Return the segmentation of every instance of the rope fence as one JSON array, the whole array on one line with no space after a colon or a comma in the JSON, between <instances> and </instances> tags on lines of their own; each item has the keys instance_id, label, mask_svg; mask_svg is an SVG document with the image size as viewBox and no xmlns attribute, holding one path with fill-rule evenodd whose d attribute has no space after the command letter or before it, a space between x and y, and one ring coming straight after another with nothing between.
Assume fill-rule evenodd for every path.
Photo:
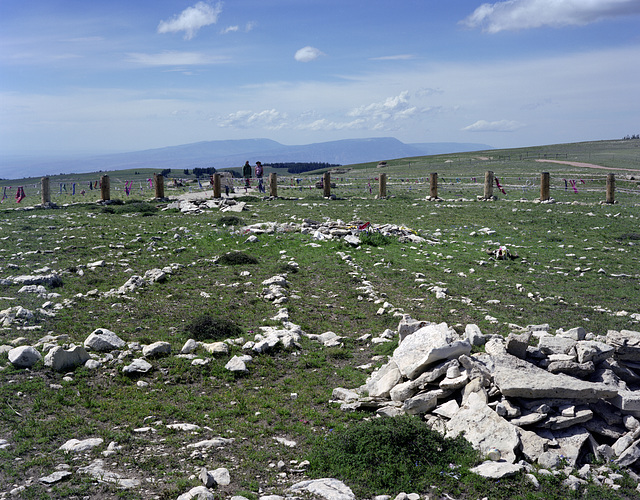
<instances>
[{"instance_id":1,"label":"rope fence","mask_svg":"<svg viewBox=\"0 0 640 500\"><path fill-rule=\"evenodd\" d=\"M232 193L254 193L256 186L260 193L268 193L272 197L278 197L278 190L303 192L319 190L325 198L334 197L336 192L344 196L351 194L385 198L392 194L409 194L426 195L427 200L439 200L438 191L445 192L455 197L474 197L489 200L501 195L507 198L536 197L541 201L547 201L561 194L569 196L585 193L595 194L602 193L605 203L615 203L615 192L630 195L640 195L640 182L623 177L617 179L613 173L598 175L564 177L552 176L546 171L538 175L499 176L492 171L487 171L484 176L439 177L437 173L418 177L390 177L385 173L374 175L356 176L340 175L332 177L330 172L311 177L282 176L272 173L265 178L255 178L243 179L217 173L206 179L166 179L158 173L145 180L130 181L114 175L113 181L107 174L91 181L68 181L51 184L49 177L43 177L39 183L3 187L0 202L5 203L14 200L17 204L28 197L40 197L42 205L52 204L52 200L66 203L81 201L110 201L113 192L120 198L165 200L165 188L173 193L201 192L212 190L214 198L221 198L223 190L227 197Z\"/></svg>"}]
</instances>

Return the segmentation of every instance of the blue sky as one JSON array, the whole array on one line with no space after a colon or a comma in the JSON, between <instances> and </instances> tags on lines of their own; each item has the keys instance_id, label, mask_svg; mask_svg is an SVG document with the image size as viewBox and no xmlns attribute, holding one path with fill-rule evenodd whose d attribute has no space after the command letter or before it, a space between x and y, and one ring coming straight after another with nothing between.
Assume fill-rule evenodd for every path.
<instances>
[{"instance_id":1,"label":"blue sky","mask_svg":"<svg viewBox=\"0 0 640 500\"><path fill-rule=\"evenodd\" d=\"M350 138L393 136L404 142L480 142L501 148L616 138L640 132L640 0L515 0L486 3L469 0L242 0L210 1L148 0L96 2L69 0L0 0L0 154L95 153L138 150L217 139L269 138L285 144L303 144Z\"/></svg>"}]
</instances>

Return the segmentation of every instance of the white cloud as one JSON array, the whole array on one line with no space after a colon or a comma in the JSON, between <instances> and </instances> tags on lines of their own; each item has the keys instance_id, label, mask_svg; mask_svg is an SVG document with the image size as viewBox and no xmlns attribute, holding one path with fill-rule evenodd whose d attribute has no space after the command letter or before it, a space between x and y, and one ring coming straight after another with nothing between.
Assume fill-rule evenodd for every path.
<instances>
[{"instance_id":1,"label":"white cloud","mask_svg":"<svg viewBox=\"0 0 640 500\"><path fill-rule=\"evenodd\" d=\"M296 52L294 56L295 60L299 62L309 62L325 54L318 49L310 46L306 46Z\"/></svg>"},{"instance_id":2,"label":"white cloud","mask_svg":"<svg viewBox=\"0 0 640 500\"><path fill-rule=\"evenodd\" d=\"M508 120L502 120L489 122L485 120L480 120L462 129L463 131L482 132L511 132L524 127L524 124L516 121Z\"/></svg>"},{"instance_id":3,"label":"white cloud","mask_svg":"<svg viewBox=\"0 0 640 500\"><path fill-rule=\"evenodd\" d=\"M226 34L230 33L239 32L240 30L240 26L238 25L232 25L234 26L229 26L221 31L221 34ZM243 32L248 32L254 29L257 24L256 22L252 21L248 22L247 22L244 28Z\"/></svg>"},{"instance_id":4,"label":"white cloud","mask_svg":"<svg viewBox=\"0 0 640 500\"><path fill-rule=\"evenodd\" d=\"M206 65L226 62L227 58L216 56L212 56L201 53L195 52L165 51L165 52L153 54L139 53L131 53L127 54L129 62L145 66L181 66Z\"/></svg>"},{"instance_id":5,"label":"white cloud","mask_svg":"<svg viewBox=\"0 0 640 500\"><path fill-rule=\"evenodd\" d=\"M300 124L297 128L301 130L322 131L364 129L366 125L365 120L361 119L358 119L347 122L341 122L331 121L324 118L322 119L314 120L313 122Z\"/></svg>"},{"instance_id":6,"label":"white cloud","mask_svg":"<svg viewBox=\"0 0 640 500\"><path fill-rule=\"evenodd\" d=\"M583 25L598 21L606 18L636 14L640 13L640 3L636 0L508 0L491 4L487 3L481 5L469 16L460 23L472 28L482 27L485 32L494 33L505 30L515 30L551 26L556 27L570 25Z\"/></svg>"},{"instance_id":7,"label":"white cloud","mask_svg":"<svg viewBox=\"0 0 640 500\"><path fill-rule=\"evenodd\" d=\"M380 61L385 60L408 60L413 59L416 57L414 55L408 54L397 54L399 55L383 56L371 58L369 59L372 60L376 60Z\"/></svg>"},{"instance_id":8,"label":"white cloud","mask_svg":"<svg viewBox=\"0 0 640 500\"><path fill-rule=\"evenodd\" d=\"M388 98L382 102L377 102L355 108L350 111L348 115L354 117L364 117L371 120L381 121L401 119L412 115L417 112L417 108L408 104L408 91L403 91L397 96Z\"/></svg>"},{"instance_id":9,"label":"white cloud","mask_svg":"<svg viewBox=\"0 0 640 500\"><path fill-rule=\"evenodd\" d=\"M187 8L178 15L168 21L161 21L157 29L158 33L172 33L181 31L185 32L185 39L192 39L200 28L216 23L222 10L222 2L218 2L213 6L206 2L200 1L193 6Z\"/></svg>"},{"instance_id":10,"label":"white cloud","mask_svg":"<svg viewBox=\"0 0 640 500\"><path fill-rule=\"evenodd\" d=\"M227 116L220 120L219 126L233 128L264 128L268 130L278 130L286 126L287 114L278 111L274 109L271 109L258 112L243 110L228 114Z\"/></svg>"}]
</instances>

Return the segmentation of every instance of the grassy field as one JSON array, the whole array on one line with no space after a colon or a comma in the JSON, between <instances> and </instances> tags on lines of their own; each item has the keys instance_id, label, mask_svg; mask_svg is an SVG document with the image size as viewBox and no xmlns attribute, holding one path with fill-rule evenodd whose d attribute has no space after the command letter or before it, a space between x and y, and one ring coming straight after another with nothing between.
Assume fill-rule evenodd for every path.
<instances>
[{"instance_id":1,"label":"grassy field","mask_svg":"<svg viewBox=\"0 0 640 500\"><path fill-rule=\"evenodd\" d=\"M580 326L599 335L610 329L640 329L640 140L589 143L392 160L383 169L374 164L353 165L343 174L333 174L335 200L324 199L315 185L319 172L294 177L279 174L278 199L245 198L248 204L235 223L216 209L189 216L148 201L154 194L147 181L153 172L109 172L113 198L125 203L106 207L97 203L100 191L87 188L104 173L51 176L51 195L57 209L15 210L39 204L39 179L0 182L0 188L12 186L0 209L0 278L29 274L47 266L62 276L63 285L46 291L60 296L47 299L30 293L18 293L18 285L0 285L0 310L20 305L37 313L24 325L15 323L0 330L0 345L22 337L32 345L49 333L80 345L95 328L108 328L130 343L170 342L174 354L153 360L154 371L135 380L121 373L132 356L106 361L96 370L81 368L69 374L53 372L40 363L30 370L17 370L0 354L0 437L11 444L0 452L0 493L23 485L22 498L175 498L197 484L200 468L226 467L231 472L231 485L216 489L217 498L284 494L288 486L314 474L314 462L305 474L297 465L316 456L332 432L361 428L372 415L343 412L329 402L334 387L358 388L374 366L392 352L397 342L375 345L362 337L398 327L398 315L377 313L383 302L419 320L444 321L462 331L467 323L476 323L485 334L507 334L517 325L549 323L551 330ZM194 332L193 321L204 316L232 321L249 341L263 327L281 324L273 319L279 308L261 297L263 281L285 272L289 285L288 318L310 335L332 331L343 337L342 347L325 348L303 336L298 347L255 356L246 375L234 375L223 367L233 355L243 353L238 341L226 355L196 354L210 361L200 367L174 355ZM497 483L472 476L464 466L457 475L435 473L433 487L461 498L636 498L635 485L627 481L618 492L592 485L576 493L562 487L558 479L541 479L542 489L535 492L521 476ZM320 242L283 224L306 220L399 225L427 239L426 244L390 237L355 249L338 240ZM127 491L80 474L49 488L37 481L64 463L73 471L99 457L112 440L123 448L104 460L108 469L141 481L141 486ZM131 276L177 263L166 282L146 286L125 297L101 295L124 284ZM57 449L69 439L104 438L104 445L87 455L65 455ZM487 169L494 172L507 194L495 190L497 201L478 201ZM258 264L220 265L214 259L234 249L255 257ZM277 221L281 227L249 243L243 225ZM538 203L541 171L550 172L553 203ZM520 257L513 261L492 261L486 252L504 244ZM220 436L234 441L207 452L186 445ZM604 205L606 173L616 174L616 204ZM607 170L537 162L546 157L553 160L587 162L617 170ZM168 197L201 190L193 177L182 187L165 186ZM438 172L440 202L428 202L430 172ZM376 199L379 173L387 173L389 199ZM358 288L369 281L381 299L371 302ZM199 425L195 433L166 428L174 422ZM358 498L407 490L360 490ZM23 185L27 196L18 206L13 198L18 185ZM461 464L476 459L471 452L459 449ZM446 288L446 299L435 298L434 287ZM129 197L123 192L126 180L135 182ZM296 441L296 447L285 446L274 437ZM39 311L46 301L62 305Z\"/></svg>"}]
</instances>

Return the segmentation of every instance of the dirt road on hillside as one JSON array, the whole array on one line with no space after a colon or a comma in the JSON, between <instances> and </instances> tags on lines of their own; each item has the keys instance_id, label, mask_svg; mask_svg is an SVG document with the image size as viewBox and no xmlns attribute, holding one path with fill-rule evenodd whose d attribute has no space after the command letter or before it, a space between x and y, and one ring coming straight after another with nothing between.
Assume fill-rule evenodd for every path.
<instances>
[{"instance_id":1,"label":"dirt road on hillside","mask_svg":"<svg viewBox=\"0 0 640 500\"><path fill-rule=\"evenodd\" d=\"M588 163L569 161L552 160L544 159L537 159L536 162L547 162L552 163L563 164L578 167L593 168L597 169L612 170L623 171L636 172L640 172L640 169L617 168L611 167L607 167Z\"/></svg>"}]
</instances>

